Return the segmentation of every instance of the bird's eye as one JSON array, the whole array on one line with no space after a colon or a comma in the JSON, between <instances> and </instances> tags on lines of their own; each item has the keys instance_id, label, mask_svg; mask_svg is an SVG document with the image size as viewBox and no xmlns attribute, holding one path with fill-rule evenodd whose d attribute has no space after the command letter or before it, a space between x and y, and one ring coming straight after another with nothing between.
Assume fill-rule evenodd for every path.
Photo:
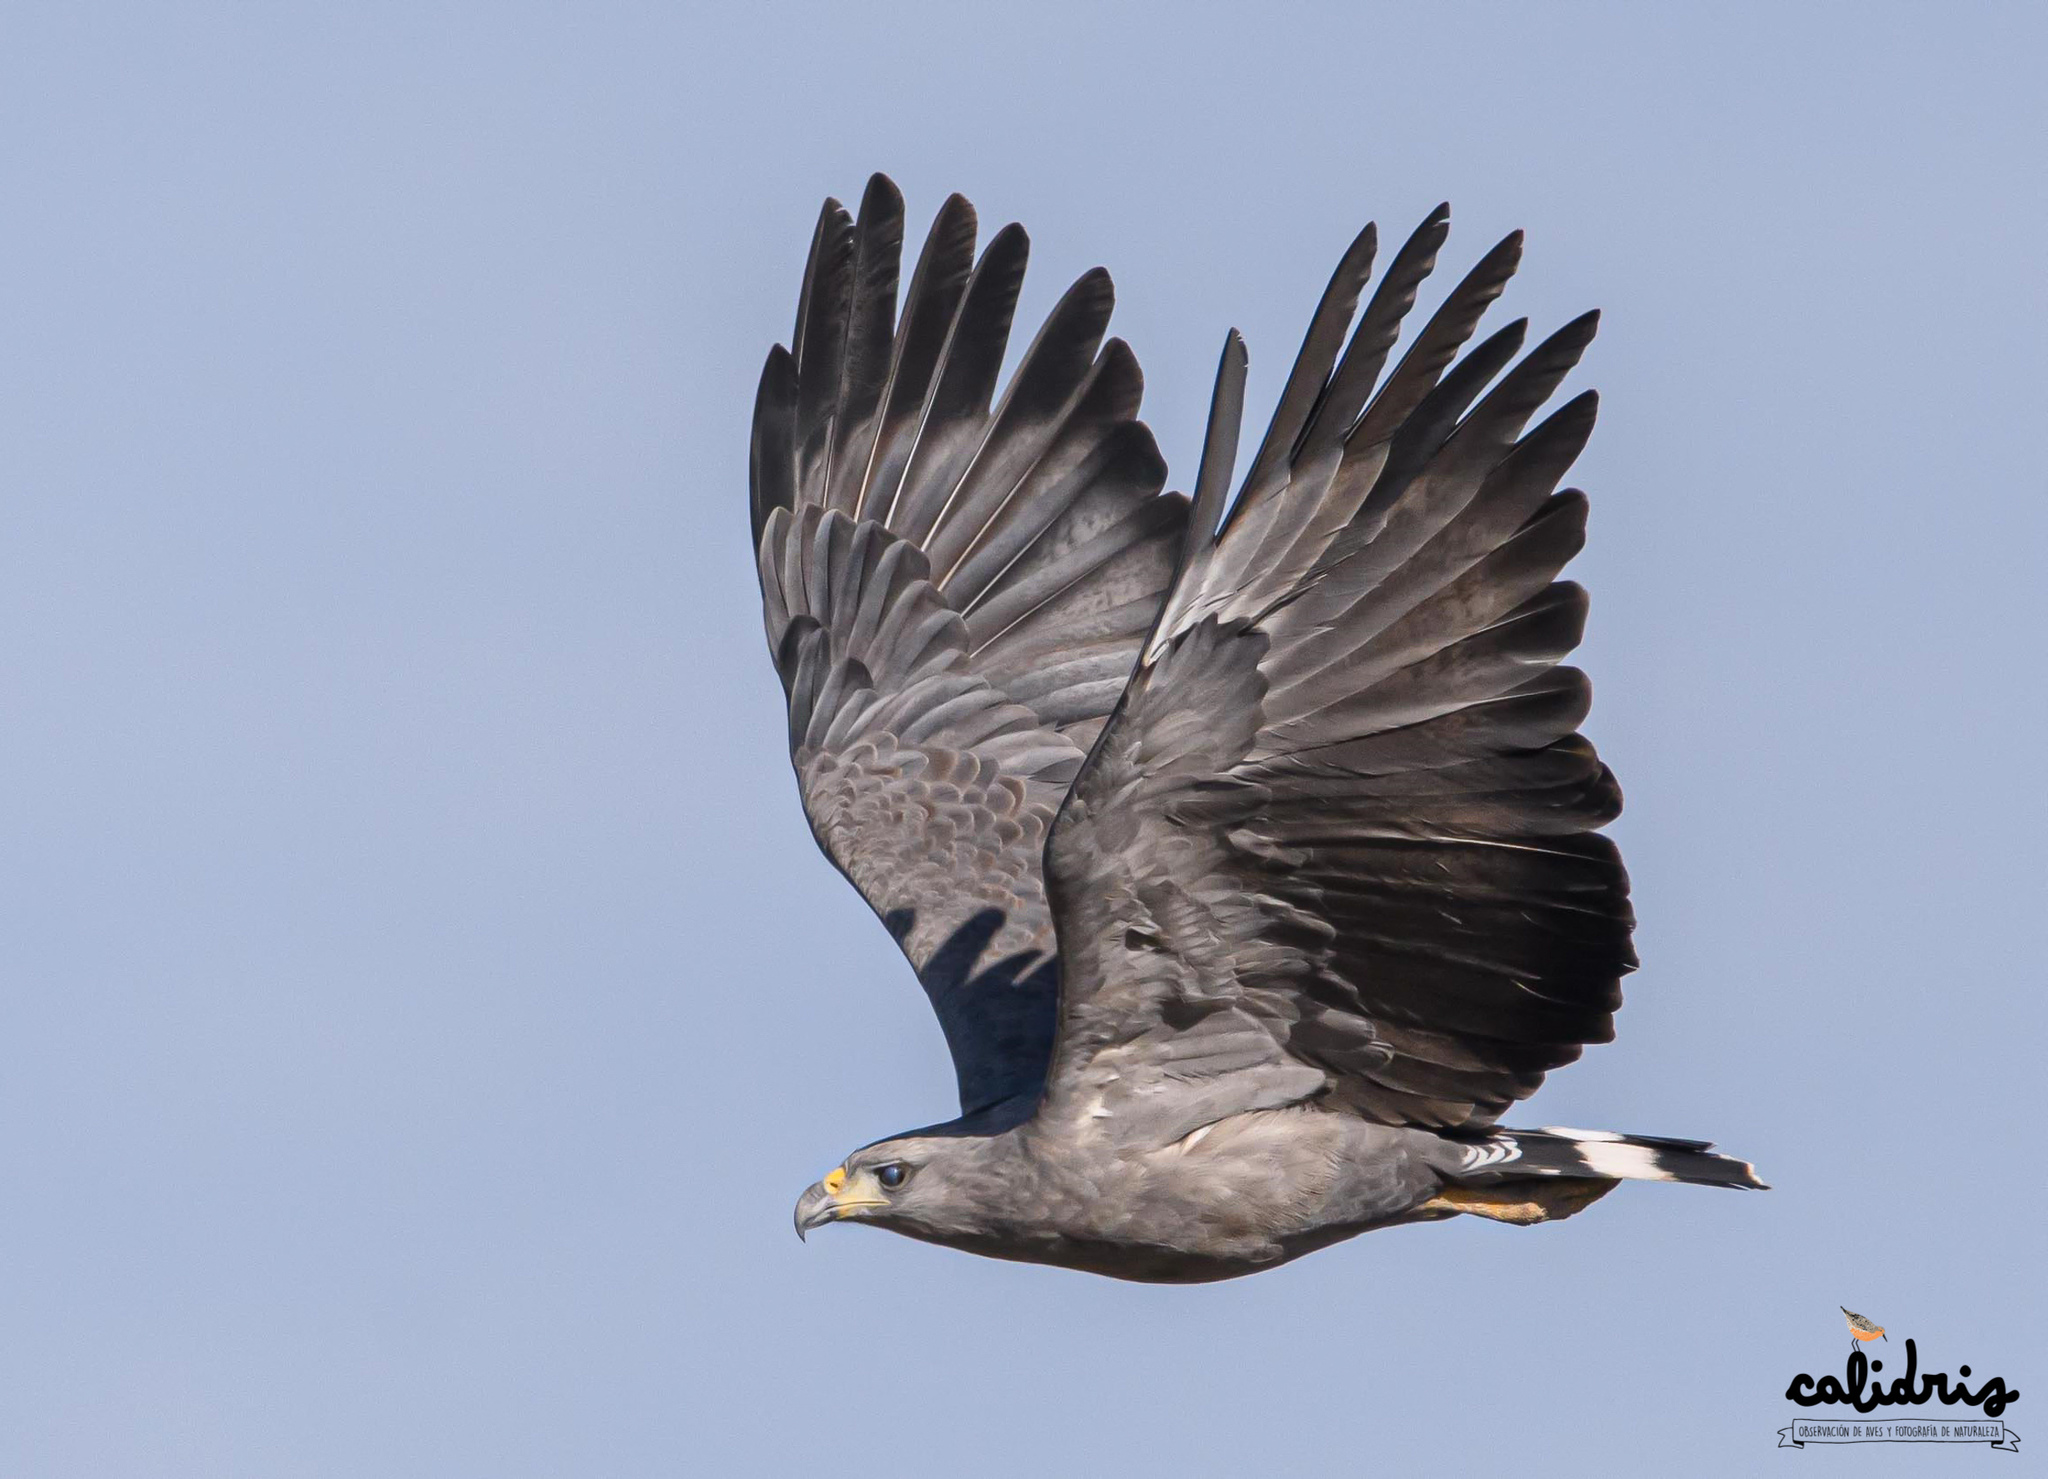
<instances>
[{"instance_id":1,"label":"bird's eye","mask_svg":"<svg viewBox=\"0 0 2048 1479\"><path fill-rule=\"evenodd\" d=\"M901 1186L908 1177L908 1169L904 1164L892 1162L883 1164L876 1169L875 1176L878 1183L886 1189L893 1190Z\"/></svg>"}]
</instances>

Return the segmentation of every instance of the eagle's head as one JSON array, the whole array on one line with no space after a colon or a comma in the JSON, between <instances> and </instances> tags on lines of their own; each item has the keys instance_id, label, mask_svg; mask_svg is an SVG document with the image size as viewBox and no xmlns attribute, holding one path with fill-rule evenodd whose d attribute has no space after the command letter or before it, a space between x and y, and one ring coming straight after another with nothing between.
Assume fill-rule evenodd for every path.
<instances>
[{"instance_id":1,"label":"eagle's head","mask_svg":"<svg viewBox=\"0 0 2048 1479\"><path fill-rule=\"evenodd\" d=\"M876 1142L858 1150L804 1192L795 1206L795 1226L800 1238L813 1228L829 1222L852 1221L871 1223L915 1236L938 1237L969 1229L978 1199L968 1193L962 1178L977 1146L975 1138L912 1134Z\"/></svg>"}]
</instances>

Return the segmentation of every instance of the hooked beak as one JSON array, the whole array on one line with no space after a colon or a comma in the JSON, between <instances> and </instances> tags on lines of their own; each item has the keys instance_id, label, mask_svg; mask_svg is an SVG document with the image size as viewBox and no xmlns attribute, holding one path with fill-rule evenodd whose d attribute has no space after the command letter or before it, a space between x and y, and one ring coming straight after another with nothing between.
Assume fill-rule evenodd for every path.
<instances>
[{"instance_id":1,"label":"hooked beak","mask_svg":"<svg viewBox=\"0 0 2048 1479\"><path fill-rule=\"evenodd\" d=\"M826 1192L821 1184L814 1184L804 1192L796 1204L794 1217L796 1233L802 1241L810 1229L836 1219L839 1214L830 1194Z\"/></svg>"},{"instance_id":2,"label":"hooked beak","mask_svg":"<svg viewBox=\"0 0 2048 1479\"><path fill-rule=\"evenodd\" d=\"M869 1207L885 1205L886 1199L878 1195L866 1172L849 1179L842 1167L806 1190L796 1204L794 1218L796 1233L802 1241L810 1229L834 1221L846 1219Z\"/></svg>"}]
</instances>

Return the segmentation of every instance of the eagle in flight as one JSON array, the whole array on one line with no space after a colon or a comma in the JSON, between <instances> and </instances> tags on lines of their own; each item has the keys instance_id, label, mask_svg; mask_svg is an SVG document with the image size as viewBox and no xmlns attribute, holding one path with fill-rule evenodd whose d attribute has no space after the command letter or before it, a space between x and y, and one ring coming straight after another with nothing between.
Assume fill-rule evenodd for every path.
<instances>
[{"instance_id":1,"label":"eagle in flight","mask_svg":"<svg viewBox=\"0 0 2048 1479\"><path fill-rule=\"evenodd\" d=\"M1621 807L1617 783L1581 734L1589 680L1562 661L1580 640L1588 599L1558 572L1582 546L1588 500L1557 485L1589 436L1597 402L1582 393L1530 425L1594 336L1588 313L1525 352L1521 320L1464 349L1518 264L1519 232L1488 251L1395 358L1401 327L1448 234L1448 208L1434 210L1370 286L1377 234L1369 224L1339 261L1236 498L1231 500L1247 359L1236 333L1226 338L1192 497L1162 492L1166 467L1139 413L1141 372L1130 348L1105 334L1114 294L1106 271L1088 271L1061 298L997 395L1029 242L1010 224L976 256L976 212L957 194L940 208L906 287L900 287L903 197L878 174L853 217L829 199L815 227L791 345L769 352L752 424L751 505L768 644L787 695L791 757L814 838L891 930L929 996L958 1074L959 1116L858 1148L798 1200L796 1229L858 1221L957 1249L1138 1280L1191 1283L1257 1272L1369 1229L1467 1214L1523 1225L1570 1216L1627 1178L1756 1187L1753 1169L1698 1142L1566 1129L1501 1129L1498 1117L1611 1030L1633 955L1626 872L1602 828Z\"/></svg>"}]
</instances>

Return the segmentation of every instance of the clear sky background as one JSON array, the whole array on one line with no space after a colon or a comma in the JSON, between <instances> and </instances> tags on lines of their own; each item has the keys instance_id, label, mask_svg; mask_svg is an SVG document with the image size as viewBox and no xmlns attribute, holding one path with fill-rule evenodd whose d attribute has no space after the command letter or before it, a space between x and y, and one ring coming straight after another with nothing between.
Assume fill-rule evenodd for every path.
<instances>
[{"instance_id":1,"label":"clear sky background","mask_svg":"<svg viewBox=\"0 0 2048 1479\"><path fill-rule=\"evenodd\" d=\"M2000 1374L2027 1393L2005 1420L2042 1442L2042 800L2047 12L2035 5L1178 7L8 6L0 50L0 1473L28 1479L619 1476L1742 1472L1769 1462L1792 1374L1841 1369L1844 1303L1917 1340L1924 1366ZM949 189L1033 232L1028 324L1089 265L1110 266L1177 487L1189 481L1220 336L1246 331L1260 424L1331 264L1363 219L1398 239L1441 198L1455 205L1446 283L1510 227L1529 229L1527 263L1496 320L1608 312L1578 385L1604 391L1602 425L1573 478L1592 493L1591 734L1623 780L1643 959L1614 1043L1557 1077L1518 1119L1713 1138L1760 1165L1769 1195L1631 1185L1571 1223L1525 1231L1468 1220L1372 1235L1246 1281L1176 1290L983 1261L857 1228L791 1236L793 1198L853 1144L950 1114L951 1073L921 995L884 933L812 846L791 785L745 532L747 417L762 354L788 331L817 202L883 168L906 189L914 241ZM1781 1461L1932 1473L1956 1454L1892 1448Z\"/></svg>"}]
</instances>

